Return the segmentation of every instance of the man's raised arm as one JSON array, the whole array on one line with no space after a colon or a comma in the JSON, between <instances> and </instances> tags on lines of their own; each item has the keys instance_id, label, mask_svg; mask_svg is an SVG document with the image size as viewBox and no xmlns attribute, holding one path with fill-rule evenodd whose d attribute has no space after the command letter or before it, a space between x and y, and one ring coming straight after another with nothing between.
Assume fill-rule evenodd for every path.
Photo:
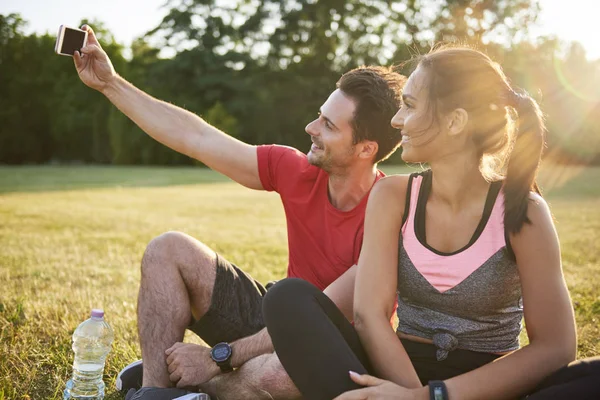
<instances>
[{"instance_id":1,"label":"man's raised arm","mask_svg":"<svg viewBox=\"0 0 600 400\"><path fill-rule=\"evenodd\" d=\"M247 187L255 189L263 189L259 176L256 147L240 141L220 131L189 111L157 99L140 90L122 78L115 72L110 60L99 44L90 26L83 26L88 33L88 44L81 50L81 54L75 53L74 60L77 71L82 81L88 86L101 92L121 111L151 137L172 149L200 161L208 166Z\"/></svg>"}]
</instances>

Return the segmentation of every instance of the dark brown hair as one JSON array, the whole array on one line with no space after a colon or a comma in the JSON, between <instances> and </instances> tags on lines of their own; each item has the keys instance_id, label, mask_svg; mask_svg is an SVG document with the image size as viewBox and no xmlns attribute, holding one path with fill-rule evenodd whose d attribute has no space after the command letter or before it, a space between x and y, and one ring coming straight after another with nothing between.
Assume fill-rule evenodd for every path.
<instances>
[{"instance_id":1,"label":"dark brown hair","mask_svg":"<svg viewBox=\"0 0 600 400\"><path fill-rule=\"evenodd\" d=\"M479 154L481 171L487 180L496 180L504 176L504 187L505 207L504 222L508 231L514 233L519 232L524 223L530 223L527 214L530 191L540 192L535 180L539 166L546 131L543 115L536 101L524 92L512 88L500 66L483 53L470 48L445 46L433 49L429 54L420 57L418 66L425 69L429 101L433 118L457 108L463 108L469 115L468 129Z\"/></svg>"},{"instance_id":2,"label":"dark brown hair","mask_svg":"<svg viewBox=\"0 0 600 400\"><path fill-rule=\"evenodd\" d=\"M399 130L392 127L390 121L400 107L402 90L407 78L396 72L392 68L375 66L367 66L354 69L344 74L336 84L339 89L354 100L356 107L351 125L353 129L353 144L366 140L378 142L378 151L374 160L374 164L384 160L396 150L401 140L401 134Z\"/></svg>"}]
</instances>

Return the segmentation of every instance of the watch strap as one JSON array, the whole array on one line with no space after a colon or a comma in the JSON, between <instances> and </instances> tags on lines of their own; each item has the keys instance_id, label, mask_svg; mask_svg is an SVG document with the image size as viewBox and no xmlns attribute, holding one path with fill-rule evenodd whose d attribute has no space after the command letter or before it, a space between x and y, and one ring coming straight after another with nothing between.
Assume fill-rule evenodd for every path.
<instances>
[{"instance_id":1,"label":"watch strap","mask_svg":"<svg viewBox=\"0 0 600 400\"><path fill-rule=\"evenodd\" d=\"M233 368L231 362L231 358L229 358L225 361L221 362L217 362L217 364L220 368L223 373L233 372Z\"/></svg>"},{"instance_id":2,"label":"watch strap","mask_svg":"<svg viewBox=\"0 0 600 400\"><path fill-rule=\"evenodd\" d=\"M429 381L428 386L429 386L430 400L449 400L447 389L445 383L442 381Z\"/></svg>"}]
</instances>

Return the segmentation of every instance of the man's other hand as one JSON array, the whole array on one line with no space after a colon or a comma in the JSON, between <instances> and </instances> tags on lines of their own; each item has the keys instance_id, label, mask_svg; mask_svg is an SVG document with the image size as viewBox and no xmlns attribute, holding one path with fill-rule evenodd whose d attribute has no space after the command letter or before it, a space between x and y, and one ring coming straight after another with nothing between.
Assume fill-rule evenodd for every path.
<instances>
[{"instance_id":1,"label":"man's other hand","mask_svg":"<svg viewBox=\"0 0 600 400\"><path fill-rule=\"evenodd\" d=\"M178 388L195 387L208 381L220 373L220 369L212 359L210 353L211 349L209 347L193 344L177 342L171 347L165 351L170 379Z\"/></svg>"}]
</instances>

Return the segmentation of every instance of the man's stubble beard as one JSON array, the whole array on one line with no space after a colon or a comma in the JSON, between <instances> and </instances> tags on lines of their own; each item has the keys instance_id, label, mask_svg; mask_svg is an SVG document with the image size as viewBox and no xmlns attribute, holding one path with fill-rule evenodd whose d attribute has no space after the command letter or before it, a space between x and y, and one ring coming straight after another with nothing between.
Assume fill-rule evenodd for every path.
<instances>
[{"instance_id":1,"label":"man's stubble beard","mask_svg":"<svg viewBox=\"0 0 600 400\"><path fill-rule=\"evenodd\" d=\"M332 157L316 157L313 153L312 157L308 155L308 162L312 165L317 167L323 170L330 175L334 175L343 174L350 168L350 164L347 163L343 164L334 164Z\"/></svg>"},{"instance_id":2,"label":"man's stubble beard","mask_svg":"<svg viewBox=\"0 0 600 400\"><path fill-rule=\"evenodd\" d=\"M324 171L329 173L331 170L332 164L330 159L325 157L319 157L314 154L308 156L308 160L309 164L310 164L324 170Z\"/></svg>"}]
</instances>

